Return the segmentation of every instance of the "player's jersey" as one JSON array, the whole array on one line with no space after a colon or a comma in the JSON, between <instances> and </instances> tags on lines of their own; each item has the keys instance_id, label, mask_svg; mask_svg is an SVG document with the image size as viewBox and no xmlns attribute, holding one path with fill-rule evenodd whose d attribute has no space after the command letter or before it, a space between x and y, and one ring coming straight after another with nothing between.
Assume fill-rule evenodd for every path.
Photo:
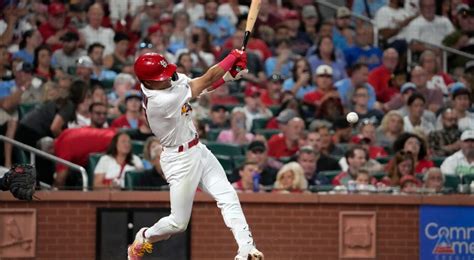
<instances>
[{"instance_id":1,"label":"player's jersey","mask_svg":"<svg viewBox=\"0 0 474 260\"><path fill-rule=\"evenodd\" d=\"M179 79L176 81L172 81L172 87L162 90L150 90L141 85L141 88L144 95L143 101L143 105L145 109L148 122L153 133L160 141L163 146L170 147L181 145L193 139L197 134L191 115L192 109L188 102L192 95L189 83L191 79L185 75L178 73Z\"/></svg>"}]
</instances>

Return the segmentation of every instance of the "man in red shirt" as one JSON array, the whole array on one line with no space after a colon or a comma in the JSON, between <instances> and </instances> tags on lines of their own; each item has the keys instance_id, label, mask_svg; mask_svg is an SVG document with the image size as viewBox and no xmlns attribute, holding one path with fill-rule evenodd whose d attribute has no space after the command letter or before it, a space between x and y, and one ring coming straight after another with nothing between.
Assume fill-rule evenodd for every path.
<instances>
[{"instance_id":1,"label":"man in red shirt","mask_svg":"<svg viewBox=\"0 0 474 260\"><path fill-rule=\"evenodd\" d=\"M282 86L283 80L279 74L272 74L269 78L266 85L266 89L263 89L259 92L261 92L260 98L263 104L267 106L279 105L281 104L282 92Z\"/></svg>"},{"instance_id":2,"label":"man in red shirt","mask_svg":"<svg viewBox=\"0 0 474 260\"><path fill-rule=\"evenodd\" d=\"M377 101L384 103L389 101L399 90L394 86L392 78L395 76L393 74L398 64L399 55L397 51L393 48L389 48L383 52L383 57L382 64L371 71L369 75L368 83L374 87L376 94Z\"/></svg>"},{"instance_id":3,"label":"man in red shirt","mask_svg":"<svg viewBox=\"0 0 474 260\"><path fill-rule=\"evenodd\" d=\"M272 136L268 142L268 155L272 157L278 158L285 157L289 157L295 154L299 150L298 142L305 128L305 124L303 120L298 117L294 117L288 121L286 125L282 126L282 133Z\"/></svg>"},{"instance_id":4,"label":"man in red shirt","mask_svg":"<svg viewBox=\"0 0 474 260\"><path fill-rule=\"evenodd\" d=\"M67 11L64 5L60 3L53 3L48 6L48 20L41 25L38 29L41 34L45 44L48 44L51 48L53 52L58 49L62 48L62 43L61 38L66 32L70 31L78 32L74 27L69 26L69 19L65 16L67 15ZM80 37L79 43L83 43L82 35Z\"/></svg>"},{"instance_id":5,"label":"man in red shirt","mask_svg":"<svg viewBox=\"0 0 474 260\"><path fill-rule=\"evenodd\" d=\"M93 103L90 108L91 116L91 127L65 129L56 139L54 143L54 153L58 157L84 167L86 167L88 162L89 154L103 152L106 150L117 131L116 129L106 128L102 128L106 120L107 112L107 108L105 104L99 103ZM55 187L63 187L66 182L68 174L68 167L61 164L56 164L56 172Z\"/></svg>"}]
</instances>

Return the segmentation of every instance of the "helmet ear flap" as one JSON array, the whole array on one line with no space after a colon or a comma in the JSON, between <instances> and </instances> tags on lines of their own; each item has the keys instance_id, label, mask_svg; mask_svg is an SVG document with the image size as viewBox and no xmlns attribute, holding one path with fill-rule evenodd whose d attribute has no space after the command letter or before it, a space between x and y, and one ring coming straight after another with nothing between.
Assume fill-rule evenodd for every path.
<instances>
[{"instance_id":1,"label":"helmet ear flap","mask_svg":"<svg viewBox=\"0 0 474 260\"><path fill-rule=\"evenodd\" d=\"M174 72L171 78L173 82L174 81L177 81L179 78L177 73L175 72Z\"/></svg>"}]
</instances>

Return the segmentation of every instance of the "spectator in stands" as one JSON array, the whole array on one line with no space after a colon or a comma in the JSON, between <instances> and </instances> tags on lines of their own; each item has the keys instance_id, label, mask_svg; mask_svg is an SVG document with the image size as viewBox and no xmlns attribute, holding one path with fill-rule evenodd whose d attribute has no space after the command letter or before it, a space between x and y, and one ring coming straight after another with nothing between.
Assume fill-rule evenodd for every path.
<instances>
[{"instance_id":1,"label":"spectator in stands","mask_svg":"<svg viewBox=\"0 0 474 260\"><path fill-rule=\"evenodd\" d=\"M298 144L299 139L303 132L305 127L305 123L300 117L295 117L290 119L287 124L283 129L282 133L272 136L268 142L269 155L276 158L287 157L294 155L299 149Z\"/></svg>"},{"instance_id":2,"label":"spectator in stands","mask_svg":"<svg viewBox=\"0 0 474 260\"><path fill-rule=\"evenodd\" d=\"M330 66L322 64L315 71L315 80L317 87L315 90L307 93L303 96L303 102L316 108L320 107L322 103L331 98L339 98L339 95L334 86L333 81L333 70Z\"/></svg>"},{"instance_id":3,"label":"spectator in stands","mask_svg":"<svg viewBox=\"0 0 474 260\"><path fill-rule=\"evenodd\" d=\"M0 19L0 24L2 29L0 35L0 45L8 45L12 42L13 38L15 35L15 30L17 29L17 25L18 25L17 21L21 19L21 9L16 7L12 5L11 5L2 10L3 18ZM32 26L28 24L28 28ZM27 29L28 30L32 28Z\"/></svg>"},{"instance_id":4,"label":"spectator in stands","mask_svg":"<svg viewBox=\"0 0 474 260\"><path fill-rule=\"evenodd\" d=\"M121 73L114 79L113 91L109 93L107 97L108 99L108 103L112 108L109 114L113 116L120 116L121 112L120 107L124 105L125 98L127 93L132 90L136 83L135 79L129 74L125 73Z\"/></svg>"},{"instance_id":5,"label":"spectator in stands","mask_svg":"<svg viewBox=\"0 0 474 260\"><path fill-rule=\"evenodd\" d=\"M223 3L218 6L217 13L219 16L226 17L228 21L229 21L235 26L237 23L237 17L243 14L247 14L249 10L248 6L239 4L239 1L235 0L230 0L226 2L228 3Z\"/></svg>"},{"instance_id":6,"label":"spectator in stands","mask_svg":"<svg viewBox=\"0 0 474 260\"><path fill-rule=\"evenodd\" d=\"M246 130L246 114L244 108L240 107L236 107L231 111L230 122L230 129L225 130L221 131L217 139L218 142L226 143L239 144L241 145L250 143L254 139L254 135Z\"/></svg>"},{"instance_id":7,"label":"spectator in stands","mask_svg":"<svg viewBox=\"0 0 474 260\"><path fill-rule=\"evenodd\" d=\"M318 109L317 109L315 118L321 120L326 120L332 123L333 123L339 118L344 116L344 108L339 97L332 96L323 101Z\"/></svg>"},{"instance_id":8,"label":"spectator in stands","mask_svg":"<svg viewBox=\"0 0 474 260\"><path fill-rule=\"evenodd\" d=\"M67 18L67 11L63 3L53 3L48 5L48 14L47 16L48 20L40 25L38 29L41 34L43 41L43 43L49 45L53 51L61 48L62 44L61 37L69 31L73 31L77 32L77 29L72 26ZM85 41L79 41L82 43Z\"/></svg>"},{"instance_id":9,"label":"spectator in stands","mask_svg":"<svg viewBox=\"0 0 474 260\"><path fill-rule=\"evenodd\" d=\"M419 187L421 187L421 183L416 177L408 175L409 176L403 176L400 181L400 187L402 192L410 194L411 193L416 193Z\"/></svg>"},{"instance_id":10,"label":"spectator in stands","mask_svg":"<svg viewBox=\"0 0 474 260\"><path fill-rule=\"evenodd\" d=\"M321 153L321 136L315 129L307 134L307 145L313 148L313 152L315 153L316 159L316 171L315 169L316 174L322 171L325 171L340 170L340 167L337 160L336 160L331 157L325 155L325 154Z\"/></svg>"},{"instance_id":11,"label":"spectator in stands","mask_svg":"<svg viewBox=\"0 0 474 260\"><path fill-rule=\"evenodd\" d=\"M376 94L377 101L384 103L389 101L398 91L394 86L393 78L393 74L398 64L399 56L398 52L393 48L389 48L384 51L382 61L382 65L372 70L369 75L368 83L373 86Z\"/></svg>"},{"instance_id":12,"label":"spectator in stands","mask_svg":"<svg viewBox=\"0 0 474 260\"><path fill-rule=\"evenodd\" d=\"M153 136L148 138L147 138L144 144L143 149L143 154L142 161L145 170L148 170L153 168L153 166L152 162L155 157L151 158L153 157L151 156L153 152L157 152L155 150L159 148L161 155L161 150L163 149L159 141L160 140Z\"/></svg>"},{"instance_id":13,"label":"spectator in stands","mask_svg":"<svg viewBox=\"0 0 474 260\"><path fill-rule=\"evenodd\" d=\"M316 71L319 66L324 64L330 66L333 70L332 74L334 82L347 78L347 74L345 68L345 61L340 59L336 55L336 51L332 40L330 36L325 36L320 38L317 44L317 48L314 54L309 56L307 59L310 65L312 71Z\"/></svg>"},{"instance_id":14,"label":"spectator in stands","mask_svg":"<svg viewBox=\"0 0 474 260\"><path fill-rule=\"evenodd\" d=\"M320 26L320 22L321 22L319 18L318 12L315 6L313 5L307 4L309 5L304 5L301 12L302 23L300 27L300 33L304 33L306 37L314 41L319 38L318 37L318 30Z\"/></svg>"},{"instance_id":15,"label":"spectator in stands","mask_svg":"<svg viewBox=\"0 0 474 260\"><path fill-rule=\"evenodd\" d=\"M104 45L101 44L97 42L98 43L94 43L90 44L87 50L87 54L90 58L94 64L92 77L90 78L101 81L104 80L114 80L117 75L117 73L111 70L105 69L103 62L104 50Z\"/></svg>"},{"instance_id":16,"label":"spectator in stands","mask_svg":"<svg viewBox=\"0 0 474 260\"><path fill-rule=\"evenodd\" d=\"M55 140L54 145L54 154L58 157L79 165L83 167L87 167L89 155L93 153L100 153L105 152L113 137L116 133L116 129L103 128L106 124L107 109L104 103L92 103L89 109L91 116L91 123L90 127L65 129ZM56 177L54 182L56 187L63 187L66 183L76 185L74 176L69 173L67 166L60 164L56 164ZM74 150L70 148L74 146Z\"/></svg>"},{"instance_id":17,"label":"spectator in stands","mask_svg":"<svg viewBox=\"0 0 474 260\"><path fill-rule=\"evenodd\" d=\"M170 36L168 48L172 53L176 53L179 50L187 47L187 41L191 32L190 27L190 19L188 14L184 11L175 12L173 15L172 26L173 26L172 30L173 30Z\"/></svg>"},{"instance_id":18,"label":"spectator in stands","mask_svg":"<svg viewBox=\"0 0 474 260\"><path fill-rule=\"evenodd\" d=\"M459 139L462 133L458 128L457 121L457 117L455 112L450 108L446 108L441 114L443 127L439 130L431 132L428 138L430 148L432 149L433 155L438 156L448 156L452 154L456 151L460 149L460 143Z\"/></svg>"},{"instance_id":19,"label":"spectator in stands","mask_svg":"<svg viewBox=\"0 0 474 260\"><path fill-rule=\"evenodd\" d=\"M356 28L355 45L352 46L344 50L345 59L348 67L351 67L357 63L363 63L368 65L369 71L377 67L381 64L382 56L382 50L379 48L373 45L373 39L374 39L372 26L367 24L362 24Z\"/></svg>"},{"instance_id":20,"label":"spectator in stands","mask_svg":"<svg viewBox=\"0 0 474 260\"><path fill-rule=\"evenodd\" d=\"M128 73L133 73L133 69L132 66L134 61L132 56L128 55L128 50L130 43L130 37L126 33L122 32L117 32L113 38L115 46L113 53L105 56L103 60L103 64L105 69L113 71L118 74L123 72Z\"/></svg>"},{"instance_id":21,"label":"spectator in stands","mask_svg":"<svg viewBox=\"0 0 474 260\"><path fill-rule=\"evenodd\" d=\"M381 122L384 115L383 112L377 109L369 108L369 97L370 99L369 89L364 86L356 86L351 98L352 102L351 108L349 110L357 113L359 117L359 120L368 119L374 121L377 125Z\"/></svg>"},{"instance_id":22,"label":"spectator in stands","mask_svg":"<svg viewBox=\"0 0 474 260\"><path fill-rule=\"evenodd\" d=\"M334 157L338 158L344 155L344 150L334 144L332 140L332 136L330 132L330 128L326 125L321 125L315 129L320 134L321 140L321 147L320 152L326 156L330 157Z\"/></svg>"},{"instance_id":23,"label":"spectator in stands","mask_svg":"<svg viewBox=\"0 0 474 260\"><path fill-rule=\"evenodd\" d=\"M434 163L426 158L428 152L426 143L424 139L417 135L412 133L402 133L395 141L393 144L393 152L403 151L408 152L408 151L412 153L415 159L415 174L422 174L431 167L434 167Z\"/></svg>"},{"instance_id":24,"label":"spectator in stands","mask_svg":"<svg viewBox=\"0 0 474 260\"><path fill-rule=\"evenodd\" d=\"M344 171L338 174L332 181L332 185L336 186L341 185L347 185L350 180L355 180L358 170L364 166L367 162L369 158L367 152L362 147L358 146L354 146L346 152L345 157L347 161L348 167L347 171Z\"/></svg>"},{"instance_id":25,"label":"spectator in stands","mask_svg":"<svg viewBox=\"0 0 474 260\"><path fill-rule=\"evenodd\" d=\"M212 43L217 46L222 45L225 41L228 38L235 33L235 26L225 17L219 15L217 11L218 11L218 5L217 1L207 1L204 6L204 18L199 19L195 22L195 26L203 28L207 30L209 34L213 36L213 40Z\"/></svg>"},{"instance_id":26,"label":"spectator in stands","mask_svg":"<svg viewBox=\"0 0 474 260\"><path fill-rule=\"evenodd\" d=\"M228 112L227 108L223 105L216 104L218 105L215 105L211 106L210 119L206 126L207 129L224 128L228 128L230 127L230 123L228 119Z\"/></svg>"},{"instance_id":27,"label":"spectator in stands","mask_svg":"<svg viewBox=\"0 0 474 260\"><path fill-rule=\"evenodd\" d=\"M387 152L385 151L383 147L377 144L376 126L375 122L369 119L362 119L359 124L359 135L356 136L351 140L356 143L360 143L363 139L367 145L367 150L369 154L369 158L374 159L386 157L388 156Z\"/></svg>"},{"instance_id":28,"label":"spectator in stands","mask_svg":"<svg viewBox=\"0 0 474 260\"><path fill-rule=\"evenodd\" d=\"M91 122L91 117L89 109L91 105L92 100L91 97L91 93L89 87L85 82L81 81L76 81L72 84L82 84L81 88L85 89L84 94L83 92L84 97L81 97L82 102L81 102L76 106L75 113L75 119L70 122L68 122L68 124L67 128L77 128L81 127L90 126Z\"/></svg>"},{"instance_id":29,"label":"spectator in stands","mask_svg":"<svg viewBox=\"0 0 474 260\"><path fill-rule=\"evenodd\" d=\"M5 98L10 99L9 96L15 93L20 95L15 95L16 98L22 98L19 100L15 100L12 105L5 105L4 109L9 111L13 111L19 103L38 102L40 101L42 92L41 84L40 80L32 76L34 70L32 64L22 62L17 64L14 68L14 74L10 71L11 75L14 77L4 81L0 81L0 98ZM33 81L35 78L35 83L33 88ZM0 51L1 53L1 46Z\"/></svg>"},{"instance_id":30,"label":"spectator in stands","mask_svg":"<svg viewBox=\"0 0 474 260\"><path fill-rule=\"evenodd\" d=\"M243 192L247 193L258 192L263 191L263 186L256 181L260 178L261 171L257 163L253 161L246 161L239 169L240 180L237 181L231 184L237 192Z\"/></svg>"},{"instance_id":31,"label":"spectator in stands","mask_svg":"<svg viewBox=\"0 0 474 260\"><path fill-rule=\"evenodd\" d=\"M415 52L420 52L433 47L428 47L422 43L416 42L412 42L412 40L420 40L425 41L429 43L437 45L441 45L443 39L448 35L454 31L454 27L447 17L440 16L436 15L436 5L434 0L420 0L420 13L421 15L414 19L409 25L407 29L407 40L410 44L411 50Z\"/></svg>"},{"instance_id":32,"label":"spectator in stands","mask_svg":"<svg viewBox=\"0 0 474 260\"><path fill-rule=\"evenodd\" d=\"M91 78L93 73L94 64L89 56L82 56L77 60L76 67L76 75L79 79L84 81L87 82L91 82Z\"/></svg>"},{"instance_id":33,"label":"spectator in stands","mask_svg":"<svg viewBox=\"0 0 474 260\"><path fill-rule=\"evenodd\" d=\"M154 0L146 0L144 5L140 12L136 14L130 28L130 30L139 34L142 38L146 36L148 30L155 22L159 21L161 15L163 11L162 12L163 7L160 5L160 1Z\"/></svg>"},{"instance_id":34,"label":"spectator in stands","mask_svg":"<svg viewBox=\"0 0 474 260\"><path fill-rule=\"evenodd\" d=\"M461 149L452 155L445 159L441 165L441 170L444 175L457 175L474 174L474 130L465 130L462 134L460 139L461 141Z\"/></svg>"},{"instance_id":35,"label":"spectator in stands","mask_svg":"<svg viewBox=\"0 0 474 260\"><path fill-rule=\"evenodd\" d=\"M24 32L22 36L22 38L19 44L19 51L15 52L12 57L14 59L19 59L27 63L33 64L34 60L34 52L36 48L40 46L43 40L41 35L39 31L35 30L29 30L25 32ZM1 73L0 73L1 76L3 74Z\"/></svg>"},{"instance_id":36,"label":"spectator in stands","mask_svg":"<svg viewBox=\"0 0 474 260\"><path fill-rule=\"evenodd\" d=\"M395 111L389 111L383 118L380 125L377 130L376 135L377 144L387 149L387 148L391 149L391 146L401 133L403 133L404 127L403 117Z\"/></svg>"},{"instance_id":37,"label":"spectator in stands","mask_svg":"<svg viewBox=\"0 0 474 260\"><path fill-rule=\"evenodd\" d=\"M301 165L296 162L291 162L284 165L278 172L274 186L274 191L280 193L300 193L306 191L308 187L308 183L305 177L304 171Z\"/></svg>"},{"instance_id":38,"label":"spectator in stands","mask_svg":"<svg viewBox=\"0 0 474 260\"><path fill-rule=\"evenodd\" d=\"M411 80L417 87L416 91L426 97L426 108L434 113L438 111L441 106L443 102L443 92L438 88L434 88L432 89L428 88L428 81L427 72L424 68L419 66L415 66L411 72Z\"/></svg>"},{"instance_id":39,"label":"spectator in stands","mask_svg":"<svg viewBox=\"0 0 474 260\"><path fill-rule=\"evenodd\" d=\"M305 58L300 58L295 61L292 72L292 77L285 80L283 86L284 91L291 91L295 95L297 99L302 100L305 94L315 90L316 89L312 81L312 77L311 68L308 62Z\"/></svg>"},{"instance_id":40,"label":"spectator in stands","mask_svg":"<svg viewBox=\"0 0 474 260\"><path fill-rule=\"evenodd\" d=\"M66 72L70 72L70 69L75 68L77 60L81 57L86 55L86 51L79 47L79 36L77 32L71 31L67 31L60 39L62 43L62 48L57 49L52 56L52 60L54 60L56 67Z\"/></svg>"},{"instance_id":41,"label":"spectator in stands","mask_svg":"<svg viewBox=\"0 0 474 260\"><path fill-rule=\"evenodd\" d=\"M445 37L442 43L447 46L453 48L466 52L470 53L474 53L474 35L473 37L474 29L474 9L468 5L464 3L458 3L457 8L455 8L456 15L455 17L458 23L458 28L453 32ZM451 58L450 63L453 67L462 67L468 60L467 58L460 56L456 56Z\"/></svg>"},{"instance_id":42,"label":"spectator in stands","mask_svg":"<svg viewBox=\"0 0 474 260\"><path fill-rule=\"evenodd\" d=\"M255 119L264 118L268 118L268 119L272 117L272 113L262 102L260 98L260 91L257 87L253 85L249 85L245 90L245 100L244 110L246 119L245 126L247 131L251 131L254 118Z\"/></svg>"},{"instance_id":43,"label":"spectator in stands","mask_svg":"<svg viewBox=\"0 0 474 260\"><path fill-rule=\"evenodd\" d=\"M410 15L410 12L404 8L404 0L389 0L387 5L379 9L376 14L374 19L380 35L383 40L387 42L389 47L396 49L398 53L405 53L407 46L406 38L407 36L407 29L410 22L418 16L418 14Z\"/></svg>"},{"instance_id":44,"label":"spectator in stands","mask_svg":"<svg viewBox=\"0 0 474 260\"><path fill-rule=\"evenodd\" d=\"M384 185L389 186L401 186L400 181L402 177L407 176L415 176L415 159L414 155L410 152L406 152L402 150L396 153L394 157L387 166L387 176L383 177L381 181Z\"/></svg>"},{"instance_id":45,"label":"spectator in stands","mask_svg":"<svg viewBox=\"0 0 474 260\"><path fill-rule=\"evenodd\" d=\"M356 175L355 181L357 185L369 185L370 183L370 178L371 180L370 174L366 169L360 168L362 169L359 169Z\"/></svg>"},{"instance_id":46,"label":"spectator in stands","mask_svg":"<svg viewBox=\"0 0 474 260\"><path fill-rule=\"evenodd\" d=\"M101 156L94 171L94 188L116 188L120 189L125 187L124 180L125 174L127 171L131 171L143 169L143 165L139 157L132 153L132 146L130 137L127 133L119 132L112 139L105 155Z\"/></svg>"},{"instance_id":47,"label":"spectator in stands","mask_svg":"<svg viewBox=\"0 0 474 260\"><path fill-rule=\"evenodd\" d=\"M177 58L176 64L178 72L186 75L189 77L193 78L193 63L192 59L191 54L186 52L182 52Z\"/></svg>"},{"instance_id":48,"label":"spectator in stands","mask_svg":"<svg viewBox=\"0 0 474 260\"><path fill-rule=\"evenodd\" d=\"M52 59L51 61L52 54L51 49L46 45L41 45L35 49L34 60L33 67L34 65L34 75L44 81L52 80L54 78L54 74L55 72L52 65Z\"/></svg>"},{"instance_id":49,"label":"spectator in stands","mask_svg":"<svg viewBox=\"0 0 474 260\"><path fill-rule=\"evenodd\" d=\"M266 186L273 185L276 179L276 175L278 171L284 164L275 159L268 156L268 150L264 142L259 140L253 140L249 145L247 149L245 157L246 161L253 161L257 163L260 169L260 184ZM233 174L229 181L233 182L236 180L232 177L239 176L239 169L235 169Z\"/></svg>"},{"instance_id":50,"label":"spectator in stands","mask_svg":"<svg viewBox=\"0 0 474 260\"><path fill-rule=\"evenodd\" d=\"M423 177L423 181L424 183L423 187L427 189L432 189L435 193L439 193L442 192L444 185L445 181L445 177L442 173L440 169L435 167L432 167L427 171Z\"/></svg>"},{"instance_id":51,"label":"spectator in stands","mask_svg":"<svg viewBox=\"0 0 474 260\"><path fill-rule=\"evenodd\" d=\"M190 20L191 23L195 23L200 18L204 17L204 9L203 5L196 0L190 0L186 1L183 1L179 3L176 4L173 9L173 13L175 13L181 11L186 11L189 16Z\"/></svg>"},{"instance_id":52,"label":"spectator in stands","mask_svg":"<svg viewBox=\"0 0 474 260\"><path fill-rule=\"evenodd\" d=\"M279 74L274 74L270 75L267 81L266 88L261 90L260 92L261 92L260 98L262 103L266 106L276 106L281 104L282 98L283 97L282 88L283 79L282 78Z\"/></svg>"},{"instance_id":53,"label":"spectator in stands","mask_svg":"<svg viewBox=\"0 0 474 260\"><path fill-rule=\"evenodd\" d=\"M435 130L434 125L423 117L423 113L426 101L423 95L417 92L411 95L408 100L407 103L409 109L408 114L404 118L404 131L412 133L419 132L423 133L426 135Z\"/></svg>"},{"instance_id":54,"label":"spectator in stands","mask_svg":"<svg viewBox=\"0 0 474 260\"><path fill-rule=\"evenodd\" d=\"M156 137L149 137L145 145L146 148L148 143L149 151L146 153L144 151L144 155L148 161L147 162L152 164L147 167L145 163L145 170L140 177L138 184L139 187L144 187L155 190L161 188L168 188L168 184L164 176L163 170L162 170L160 161L162 150L163 149L159 141ZM148 154L146 157L145 154Z\"/></svg>"},{"instance_id":55,"label":"spectator in stands","mask_svg":"<svg viewBox=\"0 0 474 260\"><path fill-rule=\"evenodd\" d=\"M378 11L386 5L387 1L385 0L363 1L365 0L354 0L353 4L352 5L352 13L358 15L364 16L370 18L368 19L373 19L376 15Z\"/></svg>"},{"instance_id":56,"label":"spectator in stands","mask_svg":"<svg viewBox=\"0 0 474 260\"><path fill-rule=\"evenodd\" d=\"M351 22L351 12L346 6L342 6L337 9L336 14L335 21L335 25L333 28L333 32L334 46L342 51L343 51L347 48L353 44L353 39L354 31L350 28Z\"/></svg>"},{"instance_id":57,"label":"spectator in stands","mask_svg":"<svg viewBox=\"0 0 474 260\"><path fill-rule=\"evenodd\" d=\"M316 152L312 146L304 146L299 149L297 156L297 162L302 168L304 172L304 177L309 185L326 185L330 184L329 179L323 175L317 174L321 171L317 171L317 164L320 163L320 155Z\"/></svg>"},{"instance_id":58,"label":"spectator in stands","mask_svg":"<svg viewBox=\"0 0 474 260\"><path fill-rule=\"evenodd\" d=\"M176 51L175 56L179 56L183 52L187 52L191 54L194 69L199 72L203 72L207 70L208 67L212 66L215 62L215 58L214 54L213 54L215 50L211 42L211 37L209 33L203 28L193 26L190 30L187 41L187 48L183 48Z\"/></svg>"},{"instance_id":59,"label":"spectator in stands","mask_svg":"<svg viewBox=\"0 0 474 260\"><path fill-rule=\"evenodd\" d=\"M283 24L282 19L279 13L275 12L271 5L272 5L269 0L262 0L261 3L261 7L259 13L257 17L255 26L254 30L258 35L262 34L263 31L269 28L274 28L276 24L277 25Z\"/></svg>"},{"instance_id":60,"label":"spectator in stands","mask_svg":"<svg viewBox=\"0 0 474 260\"><path fill-rule=\"evenodd\" d=\"M338 91L343 105L348 109L351 105L351 97L354 97L356 88L361 87L366 88L368 93L367 96L367 109L373 109L375 105L376 101L376 97L375 92L373 87L368 83L369 69L367 65L363 63L356 63L351 66L351 77L339 81L334 84ZM359 114L359 118L361 118L361 114Z\"/></svg>"},{"instance_id":61,"label":"spectator in stands","mask_svg":"<svg viewBox=\"0 0 474 260\"><path fill-rule=\"evenodd\" d=\"M462 131L469 129L474 129L474 113L469 111L472 102L470 98L471 92L466 88L458 88L453 91L452 96L453 109L457 115L458 121L458 128Z\"/></svg>"},{"instance_id":62,"label":"spectator in stands","mask_svg":"<svg viewBox=\"0 0 474 260\"><path fill-rule=\"evenodd\" d=\"M334 121L332 126L334 131L333 135L332 136L332 141L336 146L341 145L346 145L351 141L352 129L351 125L350 124L347 120L347 119L343 117L339 117Z\"/></svg>"},{"instance_id":63,"label":"spectator in stands","mask_svg":"<svg viewBox=\"0 0 474 260\"><path fill-rule=\"evenodd\" d=\"M112 53L115 47L113 39L114 39L115 32L112 29L103 27L101 26L104 15L104 11L102 6L99 2L91 5L88 9L87 13L87 17L88 23L86 27L80 30L80 33L84 36L87 49L88 47L97 42L103 46L102 54L108 55L108 54Z\"/></svg>"},{"instance_id":64,"label":"spectator in stands","mask_svg":"<svg viewBox=\"0 0 474 260\"><path fill-rule=\"evenodd\" d=\"M142 120L141 116L142 104L142 96L139 91L132 90L125 93L125 113L116 119L112 122L111 127L120 128L124 128L137 129L147 122Z\"/></svg>"},{"instance_id":65,"label":"spectator in stands","mask_svg":"<svg viewBox=\"0 0 474 260\"><path fill-rule=\"evenodd\" d=\"M454 83L453 79L446 73L442 71L440 66L439 61L434 52L430 50L425 50L420 57L420 65L425 69L428 81L427 80L426 87L429 89L438 89L442 92L444 96L448 96L448 85Z\"/></svg>"},{"instance_id":66,"label":"spectator in stands","mask_svg":"<svg viewBox=\"0 0 474 260\"><path fill-rule=\"evenodd\" d=\"M290 47L290 42L286 38L275 43L275 55L265 60L265 71L266 75L273 75L271 74L279 75L283 78L286 79L291 77L291 71L294 65L294 59L295 55L292 51Z\"/></svg>"},{"instance_id":67,"label":"spectator in stands","mask_svg":"<svg viewBox=\"0 0 474 260\"><path fill-rule=\"evenodd\" d=\"M10 67L9 54L7 45L1 45L0 43L0 83L3 81L7 81L13 79L13 74L9 67Z\"/></svg>"}]
</instances>

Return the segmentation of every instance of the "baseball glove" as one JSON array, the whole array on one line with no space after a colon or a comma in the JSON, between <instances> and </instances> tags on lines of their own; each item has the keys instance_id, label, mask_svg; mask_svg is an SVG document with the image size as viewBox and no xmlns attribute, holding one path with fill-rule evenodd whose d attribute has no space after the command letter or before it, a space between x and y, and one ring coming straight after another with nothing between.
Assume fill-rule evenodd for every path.
<instances>
[{"instance_id":1,"label":"baseball glove","mask_svg":"<svg viewBox=\"0 0 474 260\"><path fill-rule=\"evenodd\" d=\"M9 190L17 199L31 201L33 197L35 191L36 181L36 171L34 166L27 164L19 164L13 166L3 177L3 186Z\"/></svg>"}]
</instances>

